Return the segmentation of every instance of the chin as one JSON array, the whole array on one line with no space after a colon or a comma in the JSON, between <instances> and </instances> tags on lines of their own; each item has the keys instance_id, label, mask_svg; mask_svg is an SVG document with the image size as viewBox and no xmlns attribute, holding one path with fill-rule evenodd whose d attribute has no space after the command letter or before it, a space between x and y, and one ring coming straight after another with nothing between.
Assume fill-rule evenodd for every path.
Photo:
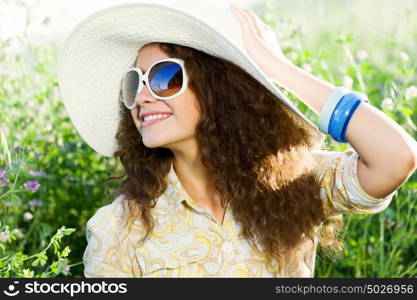
<instances>
[{"instance_id":1,"label":"chin","mask_svg":"<svg viewBox=\"0 0 417 300\"><path fill-rule=\"evenodd\" d=\"M165 147L163 146L167 144L166 143L161 141L155 140L142 140L143 144L148 148L152 148Z\"/></svg>"},{"instance_id":2,"label":"chin","mask_svg":"<svg viewBox=\"0 0 417 300\"><path fill-rule=\"evenodd\" d=\"M163 146L163 144L153 143L143 143L145 147L150 148L157 148Z\"/></svg>"}]
</instances>

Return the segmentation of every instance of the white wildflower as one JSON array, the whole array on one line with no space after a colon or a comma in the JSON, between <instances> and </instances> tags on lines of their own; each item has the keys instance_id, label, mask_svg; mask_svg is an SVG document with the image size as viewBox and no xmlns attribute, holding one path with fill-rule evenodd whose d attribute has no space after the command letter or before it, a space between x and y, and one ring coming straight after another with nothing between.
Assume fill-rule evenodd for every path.
<instances>
[{"instance_id":1,"label":"white wildflower","mask_svg":"<svg viewBox=\"0 0 417 300\"><path fill-rule=\"evenodd\" d=\"M413 85L409 87L405 90L405 97L407 100L411 100L412 99L417 98L417 87Z\"/></svg>"},{"instance_id":2,"label":"white wildflower","mask_svg":"<svg viewBox=\"0 0 417 300\"><path fill-rule=\"evenodd\" d=\"M70 266L66 264L63 266L63 269L65 272L69 272L70 270Z\"/></svg>"},{"instance_id":3,"label":"white wildflower","mask_svg":"<svg viewBox=\"0 0 417 300\"><path fill-rule=\"evenodd\" d=\"M384 99L383 100L381 104L382 108L386 110L393 110L394 106L394 103L392 99L388 97Z\"/></svg>"},{"instance_id":4,"label":"white wildflower","mask_svg":"<svg viewBox=\"0 0 417 300\"><path fill-rule=\"evenodd\" d=\"M25 221L29 221L33 219L33 214L29 212L25 212L23 216L23 218Z\"/></svg>"},{"instance_id":5,"label":"white wildflower","mask_svg":"<svg viewBox=\"0 0 417 300\"><path fill-rule=\"evenodd\" d=\"M34 100L30 100L26 102L26 107L33 109L36 107L36 102Z\"/></svg>"},{"instance_id":6,"label":"white wildflower","mask_svg":"<svg viewBox=\"0 0 417 300\"><path fill-rule=\"evenodd\" d=\"M336 71L341 74L345 74L346 72L346 67L341 65L339 65L336 67Z\"/></svg>"},{"instance_id":7,"label":"white wildflower","mask_svg":"<svg viewBox=\"0 0 417 300\"><path fill-rule=\"evenodd\" d=\"M303 63L301 66L301 68L310 73L312 72L312 70L311 65L307 63Z\"/></svg>"},{"instance_id":8,"label":"white wildflower","mask_svg":"<svg viewBox=\"0 0 417 300\"><path fill-rule=\"evenodd\" d=\"M406 124L408 127L415 131L417 131L417 127L411 119L407 119Z\"/></svg>"},{"instance_id":9,"label":"white wildflower","mask_svg":"<svg viewBox=\"0 0 417 300\"><path fill-rule=\"evenodd\" d=\"M409 58L408 54L402 51L399 53L399 55L400 57L403 62L407 62L409 59Z\"/></svg>"},{"instance_id":10,"label":"white wildflower","mask_svg":"<svg viewBox=\"0 0 417 300\"><path fill-rule=\"evenodd\" d=\"M343 78L343 85L342 83L343 87L344 87L348 89L352 89L353 83L353 79L349 76L345 75Z\"/></svg>"},{"instance_id":11,"label":"white wildflower","mask_svg":"<svg viewBox=\"0 0 417 300\"><path fill-rule=\"evenodd\" d=\"M34 274L34 271L33 271L29 269L23 269L23 277L26 278L33 278Z\"/></svg>"},{"instance_id":12,"label":"white wildflower","mask_svg":"<svg viewBox=\"0 0 417 300\"><path fill-rule=\"evenodd\" d=\"M292 61L296 60L297 56L298 55L294 52L291 52L287 54L287 57Z\"/></svg>"},{"instance_id":13,"label":"white wildflower","mask_svg":"<svg viewBox=\"0 0 417 300\"><path fill-rule=\"evenodd\" d=\"M23 238L24 236L24 235L20 229L16 228L17 229L13 229L12 232L15 236L19 238Z\"/></svg>"},{"instance_id":14,"label":"white wildflower","mask_svg":"<svg viewBox=\"0 0 417 300\"><path fill-rule=\"evenodd\" d=\"M366 51L362 50L359 50L356 54L356 56L359 61L363 61L363 60L367 59L368 55Z\"/></svg>"}]
</instances>

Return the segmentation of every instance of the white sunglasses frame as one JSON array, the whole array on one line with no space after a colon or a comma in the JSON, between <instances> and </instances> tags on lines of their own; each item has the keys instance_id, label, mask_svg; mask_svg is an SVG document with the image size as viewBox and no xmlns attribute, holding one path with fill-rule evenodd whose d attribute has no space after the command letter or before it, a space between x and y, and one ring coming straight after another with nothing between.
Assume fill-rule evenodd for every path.
<instances>
[{"instance_id":1,"label":"white sunglasses frame","mask_svg":"<svg viewBox=\"0 0 417 300\"><path fill-rule=\"evenodd\" d=\"M183 94L187 88L189 79L186 71L184 65L184 60L175 58L167 58L158 61L152 64L144 74L142 73L141 69L134 67L128 70L123 74L122 79L121 88L122 94L122 98L121 102L123 102L126 107L131 110L137 107L137 102L135 101L130 107L125 103L123 95L124 83L125 77L130 71L134 71L138 73L139 77L139 84L136 96L140 93L144 85L143 83L144 81L150 93L154 98L165 101L166 100L170 100L175 98ZM175 94L171 96L166 97L162 97L157 95L149 88L149 84L148 77L150 70L157 64L165 61L169 61L177 63L181 66L182 71L183 81L181 89Z\"/></svg>"}]
</instances>

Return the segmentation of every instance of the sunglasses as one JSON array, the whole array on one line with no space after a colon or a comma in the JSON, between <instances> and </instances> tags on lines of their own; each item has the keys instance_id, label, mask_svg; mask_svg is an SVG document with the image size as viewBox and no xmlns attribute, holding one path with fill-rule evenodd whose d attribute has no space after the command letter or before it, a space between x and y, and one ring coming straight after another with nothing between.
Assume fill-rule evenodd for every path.
<instances>
[{"instance_id":1,"label":"sunglasses","mask_svg":"<svg viewBox=\"0 0 417 300\"><path fill-rule=\"evenodd\" d=\"M171 58L167 58L156 62L148 68L145 74L138 68L135 67L130 69L123 75L122 84L122 100L128 109L134 109L137 105L135 100L136 96L140 93L145 83L153 97L162 100L169 100L179 96L185 92L188 82L188 77L184 67L184 61L181 59Z\"/></svg>"}]
</instances>

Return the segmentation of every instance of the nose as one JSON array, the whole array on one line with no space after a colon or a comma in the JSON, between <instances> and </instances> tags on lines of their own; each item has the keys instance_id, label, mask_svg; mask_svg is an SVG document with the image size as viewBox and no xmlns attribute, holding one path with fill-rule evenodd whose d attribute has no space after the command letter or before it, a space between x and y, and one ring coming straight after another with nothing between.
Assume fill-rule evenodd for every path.
<instances>
[{"instance_id":1,"label":"nose","mask_svg":"<svg viewBox=\"0 0 417 300\"><path fill-rule=\"evenodd\" d=\"M150 94L149 87L145 84L147 83L143 83L142 89L138 95L137 93L135 100L138 106L143 106L145 103L150 102L154 102L158 100L159 99L154 98L151 93Z\"/></svg>"}]
</instances>

